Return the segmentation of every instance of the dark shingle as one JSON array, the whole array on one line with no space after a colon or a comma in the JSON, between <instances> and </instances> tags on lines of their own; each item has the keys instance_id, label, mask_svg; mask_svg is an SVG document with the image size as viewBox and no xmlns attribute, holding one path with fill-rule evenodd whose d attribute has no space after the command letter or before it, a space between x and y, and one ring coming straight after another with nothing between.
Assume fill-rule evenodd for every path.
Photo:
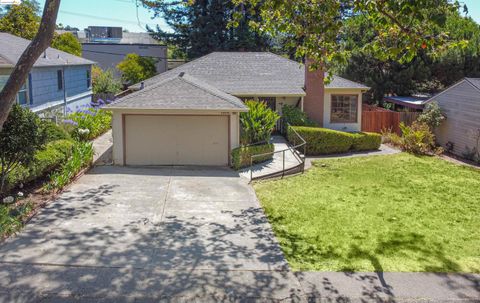
<instances>
[{"instance_id":1,"label":"dark shingle","mask_svg":"<svg viewBox=\"0 0 480 303\"><path fill-rule=\"evenodd\" d=\"M68 65L90 65L95 63L95 62L49 47L44 54L41 55L39 59L35 62L34 67ZM18 61L21 55L30 43L29 40L6 33L0 33L0 56L7 60L13 65Z\"/></svg>"},{"instance_id":2,"label":"dark shingle","mask_svg":"<svg viewBox=\"0 0 480 303\"><path fill-rule=\"evenodd\" d=\"M122 98L106 108L126 108L149 109L181 109L204 110L237 110L244 111L246 108L242 101L238 98L221 91L214 87L186 74L180 73L180 74L164 79L143 89Z\"/></svg>"}]
</instances>

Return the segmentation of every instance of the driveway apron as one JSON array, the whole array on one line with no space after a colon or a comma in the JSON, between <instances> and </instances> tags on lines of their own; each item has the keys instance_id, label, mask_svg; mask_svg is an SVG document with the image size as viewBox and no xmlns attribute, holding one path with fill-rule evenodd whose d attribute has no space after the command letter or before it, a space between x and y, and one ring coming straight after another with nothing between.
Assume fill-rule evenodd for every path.
<instances>
[{"instance_id":1,"label":"driveway apron","mask_svg":"<svg viewBox=\"0 0 480 303\"><path fill-rule=\"evenodd\" d=\"M115 300L127 298L133 300L169 298L227 300L249 299L296 300L300 298L300 286L288 266L252 188L238 174L227 168L171 167L127 167L101 166L93 169L69 188L56 200L34 217L21 233L0 245L0 300L33 301L77 300Z\"/></svg>"}]
</instances>

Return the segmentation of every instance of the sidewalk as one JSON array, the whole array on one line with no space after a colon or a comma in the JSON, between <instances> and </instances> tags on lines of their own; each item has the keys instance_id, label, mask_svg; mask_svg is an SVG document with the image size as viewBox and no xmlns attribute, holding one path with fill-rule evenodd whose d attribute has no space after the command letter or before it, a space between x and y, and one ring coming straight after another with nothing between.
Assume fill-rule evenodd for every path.
<instances>
[{"instance_id":1,"label":"sidewalk","mask_svg":"<svg viewBox=\"0 0 480 303\"><path fill-rule=\"evenodd\" d=\"M93 164L97 166L100 165L111 165L113 160L112 156L113 144L112 130L109 130L104 134L97 138L93 140L93 147L94 151Z\"/></svg>"}]
</instances>

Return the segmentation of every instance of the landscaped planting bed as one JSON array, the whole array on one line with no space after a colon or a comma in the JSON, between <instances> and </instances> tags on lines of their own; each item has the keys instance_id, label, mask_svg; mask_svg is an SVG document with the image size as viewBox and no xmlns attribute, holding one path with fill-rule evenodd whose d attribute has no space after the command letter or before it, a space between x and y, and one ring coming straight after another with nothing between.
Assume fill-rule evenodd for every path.
<instances>
[{"instance_id":1,"label":"landscaped planting bed","mask_svg":"<svg viewBox=\"0 0 480 303\"><path fill-rule=\"evenodd\" d=\"M336 271L415 271L438 272L480 272L480 170L457 165L435 157L418 156L402 153L394 155L336 159L327 159L314 163L314 167L302 175L274 181L264 181L253 185L291 267L295 270Z\"/></svg>"},{"instance_id":2,"label":"landscaped planting bed","mask_svg":"<svg viewBox=\"0 0 480 303\"><path fill-rule=\"evenodd\" d=\"M257 144L259 145L244 146L233 149L232 154L232 166L234 169L238 169L249 166L253 163L254 164L263 162L269 160L273 158L273 154L271 154L274 150L273 144ZM254 158L251 164L251 156L264 154L269 152L269 154L261 156Z\"/></svg>"}]
</instances>

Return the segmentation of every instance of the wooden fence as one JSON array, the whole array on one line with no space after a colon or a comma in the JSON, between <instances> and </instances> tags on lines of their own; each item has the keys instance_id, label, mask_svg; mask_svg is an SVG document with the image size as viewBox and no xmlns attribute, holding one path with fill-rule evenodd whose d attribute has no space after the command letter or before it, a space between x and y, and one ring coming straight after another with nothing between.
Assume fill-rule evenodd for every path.
<instances>
[{"instance_id":1,"label":"wooden fence","mask_svg":"<svg viewBox=\"0 0 480 303\"><path fill-rule=\"evenodd\" d=\"M372 111L368 110L364 110L362 113L362 131L371 132L375 132L379 133L385 130L390 130L399 134L400 134L400 123L403 122L408 125L409 125L415 121L420 113L416 112L398 112L387 110L376 110Z\"/></svg>"}]
</instances>

